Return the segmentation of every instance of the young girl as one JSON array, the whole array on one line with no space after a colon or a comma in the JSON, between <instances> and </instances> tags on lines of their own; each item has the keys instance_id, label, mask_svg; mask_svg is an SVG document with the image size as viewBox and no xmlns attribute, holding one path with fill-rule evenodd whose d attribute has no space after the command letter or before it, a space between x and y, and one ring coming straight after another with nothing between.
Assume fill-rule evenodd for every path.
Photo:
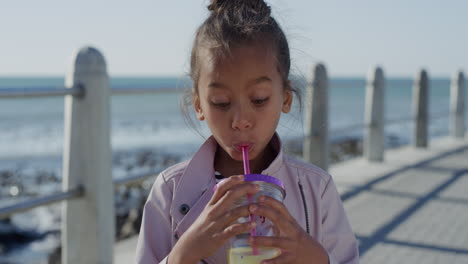
<instances>
[{"instance_id":1,"label":"young girl","mask_svg":"<svg viewBox=\"0 0 468 264\"><path fill-rule=\"evenodd\" d=\"M278 24L270 15L270 8L261 0L213 0L208 8L212 13L198 29L192 50L191 67L193 106L198 119L207 123L212 135L201 147L191 160L172 166L164 171L157 177L145 206L137 249L137 262L179 264L203 263L218 264L227 263L226 252L231 238L238 234L247 232L253 227L253 223L237 223L237 219L251 214L263 216L271 220L279 230L280 235L276 237L255 237L248 242L255 246L268 246L282 249L280 255L263 263L358 263L357 243L350 227L333 180L328 174L316 166L295 160L283 154L281 142L276 132L281 113L290 112L294 90L288 78L290 66L289 48L286 37ZM235 200L258 191L258 186L243 181L242 146L248 146L251 171L279 178L285 185L286 196L283 204L267 196L259 203L233 208ZM218 178L225 178L213 192Z\"/></svg>"}]
</instances>

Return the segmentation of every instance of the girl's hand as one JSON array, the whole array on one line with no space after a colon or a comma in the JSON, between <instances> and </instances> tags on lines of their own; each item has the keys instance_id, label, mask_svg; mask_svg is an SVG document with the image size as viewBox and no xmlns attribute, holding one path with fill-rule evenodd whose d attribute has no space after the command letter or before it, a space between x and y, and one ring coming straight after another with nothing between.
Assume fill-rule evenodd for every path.
<instances>
[{"instance_id":1,"label":"girl's hand","mask_svg":"<svg viewBox=\"0 0 468 264\"><path fill-rule=\"evenodd\" d=\"M246 232L254 227L255 223L248 222L240 224L235 221L241 217L249 216L248 205L233 208L234 202L245 195L258 193L258 185L250 183L245 183L243 174L236 176L232 176L220 183L213 196L197 219L185 233L180 238L169 255L169 264L184 263L197 263L201 260L212 255L230 238L238 234Z\"/></svg>"},{"instance_id":2,"label":"girl's hand","mask_svg":"<svg viewBox=\"0 0 468 264\"><path fill-rule=\"evenodd\" d=\"M297 264L302 263L329 263L328 256L324 248L308 234L301 227L291 215L284 205L274 199L267 196L261 196L259 199L259 204L252 204L249 209L255 215L263 216L272 221L276 229L276 233L280 235L273 237L251 237L249 241L252 245L280 248L282 253L278 257L268 260L263 261L262 264L268 264L291 263Z\"/></svg>"}]
</instances>

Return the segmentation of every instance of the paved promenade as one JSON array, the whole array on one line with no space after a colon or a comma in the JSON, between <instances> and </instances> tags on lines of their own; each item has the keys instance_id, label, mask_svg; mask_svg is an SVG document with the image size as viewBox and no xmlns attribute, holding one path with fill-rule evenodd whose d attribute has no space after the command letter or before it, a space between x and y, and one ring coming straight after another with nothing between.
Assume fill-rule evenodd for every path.
<instances>
[{"instance_id":1,"label":"paved promenade","mask_svg":"<svg viewBox=\"0 0 468 264\"><path fill-rule=\"evenodd\" d=\"M443 139L435 142L426 150L418 150L411 147L388 151L385 158L385 163L379 164L369 163L361 159L339 164L330 170L339 188L349 218L354 231L360 243L361 264L372 263L468 263L468 140L458 141Z\"/></svg>"},{"instance_id":2,"label":"paved promenade","mask_svg":"<svg viewBox=\"0 0 468 264\"><path fill-rule=\"evenodd\" d=\"M416 149L410 146L387 151L384 163L370 163L361 158L337 164L331 167L330 172L333 176L343 200L351 224L360 244L361 263L452 263L468 264L468 133L464 140L441 139L431 142L428 149ZM134 255L136 238L116 244L116 263L131 263Z\"/></svg>"}]
</instances>

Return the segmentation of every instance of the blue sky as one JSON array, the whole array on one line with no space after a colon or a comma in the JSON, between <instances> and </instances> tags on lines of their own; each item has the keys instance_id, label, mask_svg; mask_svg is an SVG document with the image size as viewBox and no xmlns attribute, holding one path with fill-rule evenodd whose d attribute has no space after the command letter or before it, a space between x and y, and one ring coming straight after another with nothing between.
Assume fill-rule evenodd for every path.
<instances>
[{"instance_id":1,"label":"blue sky","mask_svg":"<svg viewBox=\"0 0 468 264\"><path fill-rule=\"evenodd\" d=\"M93 45L102 51L106 58L110 74L124 76L161 76L186 74L191 43L196 28L208 14L206 7L209 1L195 0L170 1L142 0L129 1L111 0L94 1L88 0L74 1L52 0L16 0L3 2L0 9L0 76L21 75L64 75L70 67L70 57L74 50L85 45ZM377 64L382 65L388 76L413 76L419 68L425 67L431 76L449 76L458 69L468 70L468 0L396 0L388 1L366 0L325 0L270 0L274 15L283 27L289 39L292 52L294 69L303 74L308 74L311 64L321 61L327 65L331 76L365 76L370 67Z\"/></svg>"}]
</instances>

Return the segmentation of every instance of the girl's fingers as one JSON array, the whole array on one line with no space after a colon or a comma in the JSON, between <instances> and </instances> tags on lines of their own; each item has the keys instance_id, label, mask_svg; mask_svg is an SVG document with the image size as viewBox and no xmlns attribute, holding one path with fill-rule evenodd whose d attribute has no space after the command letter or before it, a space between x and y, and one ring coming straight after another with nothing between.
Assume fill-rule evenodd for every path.
<instances>
[{"instance_id":1,"label":"girl's fingers","mask_svg":"<svg viewBox=\"0 0 468 264\"><path fill-rule=\"evenodd\" d=\"M244 183L242 184L235 185L231 187L231 188L224 192L224 195L218 199L217 203L213 205L213 210L222 214L224 214L226 211L235 206L234 203L242 197L247 197L248 194L256 194L259 190L259 186L255 184L251 183Z\"/></svg>"},{"instance_id":2,"label":"girl's fingers","mask_svg":"<svg viewBox=\"0 0 468 264\"><path fill-rule=\"evenodd\" d=\"M291 253L285 252L276 257L268 260L262 261L262 264L276 264L289 263L293 263L293 262L295 258Z\"/></svg>"},{"instance_id":3,"label":"girl's fingers","mask_svg":"<svg viewBox=\"0 0 468 264\"><path fill-rule=\"evenodd\" d=\"M240 206L228 211L228 212L225 213L219 221L225 223L225 227L226 226L232 223L238 219L242 217L246 217L250 215L249 209L249 205L243 205L245 206Z\"/></svg>"},{"instance_id":4,"label":"girl's fingers","mask_svg":"<svg viewBox=\"0 0 468 264\"><path fill-rule=\"evenodd\" d=\"M259 200L260 204L264 204L273 208L279 212L288 220L292 222L295 222L295 219L291 215L287 209L284 205L284 204L271 197L265 196L264 197L263 195L259 197Z\"/></svg>"},{"instance_id":5,"label":"girl's fingers","mask_svg":"<svg viewBox=\"0 0 468 264\"><path fill-rule=\"evenodd\" d=\"M221 237L223 241L227 240L236 235L243 233L245 233L252 229L256 227L256 223L254 222L248 222L244 223L236 223L231 225L227 227L220 233L219 234Z\"/></svg>"},{"instance_id":6,"label":"girl's fingers","mask_svg":"<svg viewBox=\"0 0 468 264\"><path fill-rule=\"evenodd\" d=\"M214 187L217 187L214 191L214 195L212 197L209 202L210 206L216 204L221 197L231 188L236 185L242 184L244 181L244 175L238 175L234 176L231 176L228 178L224 180Z\"/></svg>"},{"instance_id":7,"label":"girl's fingers","mask_svg":"<svg viewBox=\"0 0 468 264\"><path fill-rule=\"evenodd\" d=\"M272 221L274 225L278 227L278 229L284 233L289 236L295 236L297 232L297 228L295 224L295 220L293 221L288 220L284 215L274 208L264 204L253 204L249 206L249 210L252 214L257 215L263 216L267 218Z\"/></svg>"},{"instance_id":8,"label":"girl's fingers","mask_svg":"<svg viewBox=\"0 0 468 264\"><path fill-rule=\"evenodd\" d=\"M279 229L275 226L273 225L272 229L273 231L273 235L276 236L280 236L280 234L281 234Z\"/></svg>"},{"instance_id":9,"label":"girl's fingers","mask_svg":"<svg viewBox=\"0 0 468 264\"><path fill-rule=\"evenodd\" d=\"M295 242L289 239L290 238L278 237L272 237L259 236L255 237L250 237L248 241L251 245L261 246L268 247L273 247L282 249L284 251L290 251L294 248Z\"/></svg>"}]
</instances>

